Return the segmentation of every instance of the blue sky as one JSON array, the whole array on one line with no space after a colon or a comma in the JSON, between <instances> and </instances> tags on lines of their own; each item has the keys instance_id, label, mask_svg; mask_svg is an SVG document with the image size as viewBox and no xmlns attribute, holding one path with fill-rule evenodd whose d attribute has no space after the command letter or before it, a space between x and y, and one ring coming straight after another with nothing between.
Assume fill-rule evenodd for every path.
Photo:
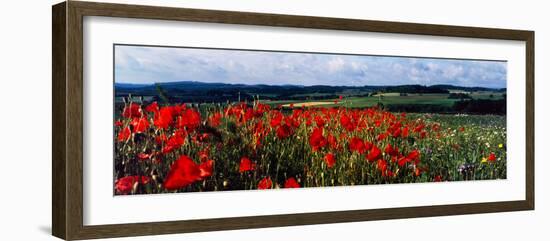
<instances>
[{"instance_id":1,"label":"blue sky","mask_svg":"<svg viewBox=\"0 0 550 241\"><path fill-rule=\"evenodd\" d=\"M300 85L329 85L336 86L391 85L416 84L424 85L447 84L463 86L473 86L499 88L506 87L506 62L497 61L461 60L422 58L405 57L361 56L330 54L297 53L254 51L154 47L116 45L115 50L115 83L137 83L142 84L159 82L192 81L241 84Z\"/></svg>"}]
</instances>

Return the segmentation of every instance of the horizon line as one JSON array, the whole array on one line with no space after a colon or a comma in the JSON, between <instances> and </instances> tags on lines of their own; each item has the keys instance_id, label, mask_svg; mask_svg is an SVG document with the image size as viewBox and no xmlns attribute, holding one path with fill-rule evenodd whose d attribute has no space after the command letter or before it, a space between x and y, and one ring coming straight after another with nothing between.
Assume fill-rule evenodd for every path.
<instances>
[{"instance_id":1,"label":"horizon line","mask_svg":"<svg viewBox=\"0 0 550 241\"><path fill-rule=\"evenodd\" d=\"M158 84L163 84L186 83L195 83L208 84L229 85L233 85L256 86L285 86L308 87L320 86L331 87L350 87L354 88L369 87L383 87L406 86L421 86L425 87L442 86L449 86L465 88L476 88L499 89L507 89L507 87L497 87L475 86L467 86L451 84L434 84L430 85L414 84L408 84L386 85L355 85L357 86L349 85L327 85L323 84L313 85L286 84L279 85L261 84L256 84L234 83L213 82L191 81L187 81L183 80L181 81L163 82L141 83L118 82L114 81L114 85L121 84L143 86L150 86Z\"/></svg>"}]
</instances>

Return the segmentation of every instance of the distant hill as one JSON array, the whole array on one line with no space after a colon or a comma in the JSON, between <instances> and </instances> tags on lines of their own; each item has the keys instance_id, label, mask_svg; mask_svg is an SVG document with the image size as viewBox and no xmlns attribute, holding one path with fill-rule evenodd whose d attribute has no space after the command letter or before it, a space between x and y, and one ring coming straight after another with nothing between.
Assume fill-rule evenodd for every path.
<instances>
[{"instance_id":1,"label":"distant hill","mask_svg":"<svg viewBox=\"0 0 550 241\"><path fill-rule=\"evenodd\" d=\"M432 87L450 90L459 90L471 92L480 91L488 91L505 92L506 90L506 88L497 88L477 87L467 87L451 85L433 85L429 87Z\"/></svg>"},{"instance_id":2,"label":"distant hill","mask_svg":"<svg viewBox=\"0 0 550 241\"><path fill-rule=\"evenodd\" d=\"M132 88L130 89L142 88L150 86L152 86L155 84L142 84L124 83L115 83L115 87L120 88Z\"/></svg>"},{"instance_id":3,"label":"distant hill","mask_svg":"<svg viewBox=\"0 0 550 241\"><path fill-rule=\"evenodd\" d=\"M449 89L443 88L437 86L433 86L411 85L399 85L397 86L388 86L382 89L382 92L388 92L409 93L420 93L424 94L433 93L449 93Z\"/></svg>"},{"instance_id":4,"label":"distant hill","mask_svg":"<svg viewBox=\"0 0 550 241\"><path fill-rule=\"evenodd\" d=\"M505 91L505 89L496 89L481 87L465 87L449 85L434 85L430 86L416 85L380 86L335 86L317 85L313 86L291 85L257 85L214 83L208 83L192 81L183 81L179 82L148 84L137 84L115 83L115 96L127 96L131 94L135 96L151 96L160 100L161 93L171 101L190 102L221 102L239 100L251 100L255 98L274 100L295 100L336 98L340 95L351 96L367 96L373 93L395 92L404 93L449 93L450 89L454 90L473 91Z\"/></svg>"}]
</instances>

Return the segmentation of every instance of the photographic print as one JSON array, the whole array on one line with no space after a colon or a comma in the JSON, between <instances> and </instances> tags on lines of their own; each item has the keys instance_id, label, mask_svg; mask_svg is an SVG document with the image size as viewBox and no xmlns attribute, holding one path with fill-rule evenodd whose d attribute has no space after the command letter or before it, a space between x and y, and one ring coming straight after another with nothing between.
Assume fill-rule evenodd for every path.
<instances>
[{"instance_id":1,"label":"photographic print","mask_svg":"<svg viewBox=\"0 0 550 241\"><path fill-rule=\"evenodd\" d=\"M52 6L52 144L51 157L52 235L69 240L262 228L531 210L535 209L534 168L535 32L527 30L458 26L377 20L290 15L73 1L67 1ZM221 198L225 205L212 205Z\"/></svg>"},{"instance_id":2,"label":"photographic print","mask_svg":"<svg viewBox=\"0 0 550 241\"><path fill-rule=\"evenodd\" d=\"M318 188L340 186L487 180L506 179L506 108L507 62L502 60L429 58L420 56L393 56L225 49L130 45L114 44L114 166L113 193L119 195L295 188Z\"/></svg>"}]
</instances>

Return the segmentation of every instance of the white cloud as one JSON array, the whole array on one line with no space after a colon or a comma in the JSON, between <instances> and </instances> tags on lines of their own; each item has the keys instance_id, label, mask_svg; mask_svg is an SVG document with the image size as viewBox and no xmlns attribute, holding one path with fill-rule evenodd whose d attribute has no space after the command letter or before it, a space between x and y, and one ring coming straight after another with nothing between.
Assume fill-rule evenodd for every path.
<instances>
[{"instance_id":1,"label":"white cloud","mask_svg":"<svg viewBox=\"0 0 550 241\"><path fill-rule=\"evenodd\" d=\"M129 83L144 83L182 81L190 81L277 85L286 84L311 85L384 85L417 84L429 85L438 84L448 84L473 86L504 87L506 83L506 63L503 62L395 57L340 55L228 50L123 46L115 46L115 81Z\"/></svg>"},{"instance_id":2,"label":"white cloud","mask_svg":"<svg viewBox=\"0 0 550 241\"><path fill-rule=\"evenodd\" d=\"M454 79L464 74L464 70L463 66L457 65L451 65L446 68L443 69L443 77L449 79Z\"/></svg>"},{"instance_id":3,"label":"white cloud","mask_svg":"<svg viewBox=\"0 0 550 241\"><path fill-rule=\"evenodd\" d=\"M336 57L332 59L328 62L328 68L330 72L336 72L342 70L345 64L344 60L340 57Z\"/></svg>"}]
</instances>

